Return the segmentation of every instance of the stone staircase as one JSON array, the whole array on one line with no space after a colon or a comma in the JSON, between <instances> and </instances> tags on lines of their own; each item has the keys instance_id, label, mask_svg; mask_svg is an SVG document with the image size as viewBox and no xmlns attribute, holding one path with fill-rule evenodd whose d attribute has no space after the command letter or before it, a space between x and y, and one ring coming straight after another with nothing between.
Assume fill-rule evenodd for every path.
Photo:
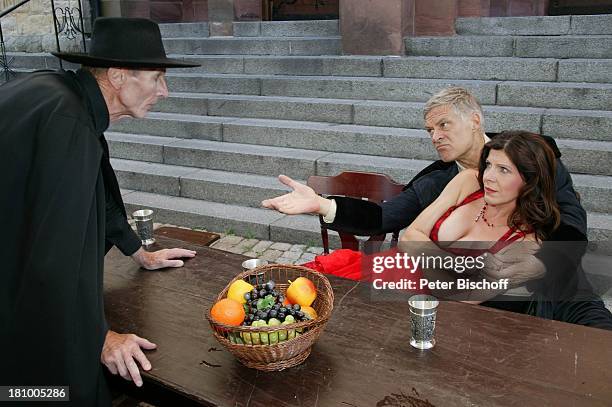
<instances>
[{"instance_id":1,"label":"stone staircase","mask_svg":"<svg viewBox=\"0 0 612 407\"><path fill-rule=\"evenodd\" d=\"M612 254L612 108L612 16L583 16L457 19L457 36L449 38L406 38L407 57L342 56L337 21L234 23L234 37L209 37L206 23L161 25L167 49L175 57L198 61L202 67L167 72L171 97L159 103L146 119L120 121L107 132L113 160L129 209L143 206L157 208L157 221L220 231L231 231L254 238L316 245L320 240L318 220L315 216L285 216L259 207L260 200L283 193L286 189L275 180L280 172L304 181L312 174L334 175L345 169L385 172L398 181L406 182L436 156L423 127L422 110L424 102L435 92L451 83L469 88L484 105L486 130L523 129L555 137L589 215L589 238L606 253ZM24 70L58 65L52 56L13 53L14 65Z\"/></svg>"}]
</instances>

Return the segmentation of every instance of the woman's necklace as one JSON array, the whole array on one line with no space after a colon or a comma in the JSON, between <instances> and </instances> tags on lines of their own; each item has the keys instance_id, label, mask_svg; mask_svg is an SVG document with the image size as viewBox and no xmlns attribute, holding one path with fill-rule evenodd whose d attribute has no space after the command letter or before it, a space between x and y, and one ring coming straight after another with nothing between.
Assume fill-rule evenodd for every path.
<instances>
[{"instance_id":1,"label":"woman's necklace","mask_svg":"<svg viewBox=\"0 0 612 407\"><path fill-rule=\"evenodd\" d=\"M476 223L482 218L486 225L492 228L495 227L508 226L506 225L495 225L491 223L490 224L486 218L486 212L488 205L489 204L485 202L485 203L479 213L474 220L475 224Z\"/></svg>"}]
</instances>

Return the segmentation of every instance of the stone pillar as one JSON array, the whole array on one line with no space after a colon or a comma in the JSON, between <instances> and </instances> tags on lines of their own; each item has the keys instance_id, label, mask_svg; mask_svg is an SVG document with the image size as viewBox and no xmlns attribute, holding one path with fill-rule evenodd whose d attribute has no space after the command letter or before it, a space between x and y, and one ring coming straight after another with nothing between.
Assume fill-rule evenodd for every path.
<instances>
[{"instance_id":1,"label":"stone pillar","mask_svg":"<svg viewBox=\"0 0 612 407\"><path fill-rule=\"evenodd\" d=\"M372 55L398 55L404 52L403 36L404 16L409 5L414 0L340 0L339 12L340 16L340 29L342 37L343 54Z\"/></svg>"},{"instance_id":2,"label":"stone pillar","mask_svg":"<svg viewBox=\"0 0 612 407\"><path fill-rule=\"evenodd\" d=\"M414 12L414 31L405 33L406 35L423 36L451 36L455 34L455 20L457 16L458 8L458 0L416 0Z\"/></svg>"},{"instance_id":3,"label":"stone pillar","mask_svg":"<svg viewBox=\"0 0 612 407\"><path fill-rule=\"evenodd\" d=\"M486 17L490 16L491 0L458 0L458 17Z\"/></svg>"},{"instance_id":4,"label":"stone pillar","mask_svg":"<svg viewBox=\"0 0 612 407\"><path fill-rule=\"evenodd\" d=\"M211 36L229 36L233 35L234 7L234 0L208 0L208 7L209 29Z\"/></svg>"},{"instance_id":5,"label":"stone pillar","mask_svg":"<svg viewBox=\"0 0 612 407\"><path fill-rule=\"evenodd\" d=\"M491 9L490 16L500 17L521 16L538 16L547 15L548 13L549 0L491 0Z\"/></svg>"},{"instance_id":6,"label":"stone pillar","mask_svg":"<svg viewBox=\"0 0 612 407\"><path fill-rule=\"evenodd\" d=\"M403 38L407 36L449 36L455 34L454 24L458 9L458 0L340 0L340 23L343 51L346 54L385 55L403 55L405 51Z\"/></svg>"},{"instance_id":7,"label":"stone pillar","mask_svg":"<svg viewBox=\"0 0 612 407\"><path fill-rule=\"evenodd\" d=\"M234 0L234 17L236 21L262 21L262 0Z\"/></svg>"}]
</instances>

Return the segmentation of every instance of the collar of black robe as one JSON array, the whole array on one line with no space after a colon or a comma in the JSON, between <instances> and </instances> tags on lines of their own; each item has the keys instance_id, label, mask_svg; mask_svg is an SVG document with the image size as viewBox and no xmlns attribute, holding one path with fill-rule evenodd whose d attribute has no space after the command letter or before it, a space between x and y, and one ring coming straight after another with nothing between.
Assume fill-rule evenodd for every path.
<instances>
[{"instance_id":1,"label":"collar of black robe","mask_svg":"<svg viewBox=\"0 0 612 407\"><path fill-rule=\"evenodd\" d=\"M76 79L83 90L89 112L92 115L95 131L98 136L102 135L105 130L109 127L110 119L108 108L99 86L92 74L85 70L79 69L76 73Z\"/></svg>"}]
</instances>

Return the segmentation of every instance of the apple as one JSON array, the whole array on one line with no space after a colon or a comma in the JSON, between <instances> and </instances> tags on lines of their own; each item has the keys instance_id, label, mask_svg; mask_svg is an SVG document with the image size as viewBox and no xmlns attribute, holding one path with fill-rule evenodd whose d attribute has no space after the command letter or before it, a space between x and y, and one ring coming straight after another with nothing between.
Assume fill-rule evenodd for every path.
<instances>
[{"instance_id":1,"label":"apple","mask_svg":"<svg viewBox=\"0 0 612 407\"><path fill-rule=\"evenodd\" d=\"M286 292L286 297L290 303L294 304L298 304L301 306L310 306L315 299L317 294L315 285L312 281L304 277L298 277L295 281L291 282Z\"/></svg>"}]
</instances>

